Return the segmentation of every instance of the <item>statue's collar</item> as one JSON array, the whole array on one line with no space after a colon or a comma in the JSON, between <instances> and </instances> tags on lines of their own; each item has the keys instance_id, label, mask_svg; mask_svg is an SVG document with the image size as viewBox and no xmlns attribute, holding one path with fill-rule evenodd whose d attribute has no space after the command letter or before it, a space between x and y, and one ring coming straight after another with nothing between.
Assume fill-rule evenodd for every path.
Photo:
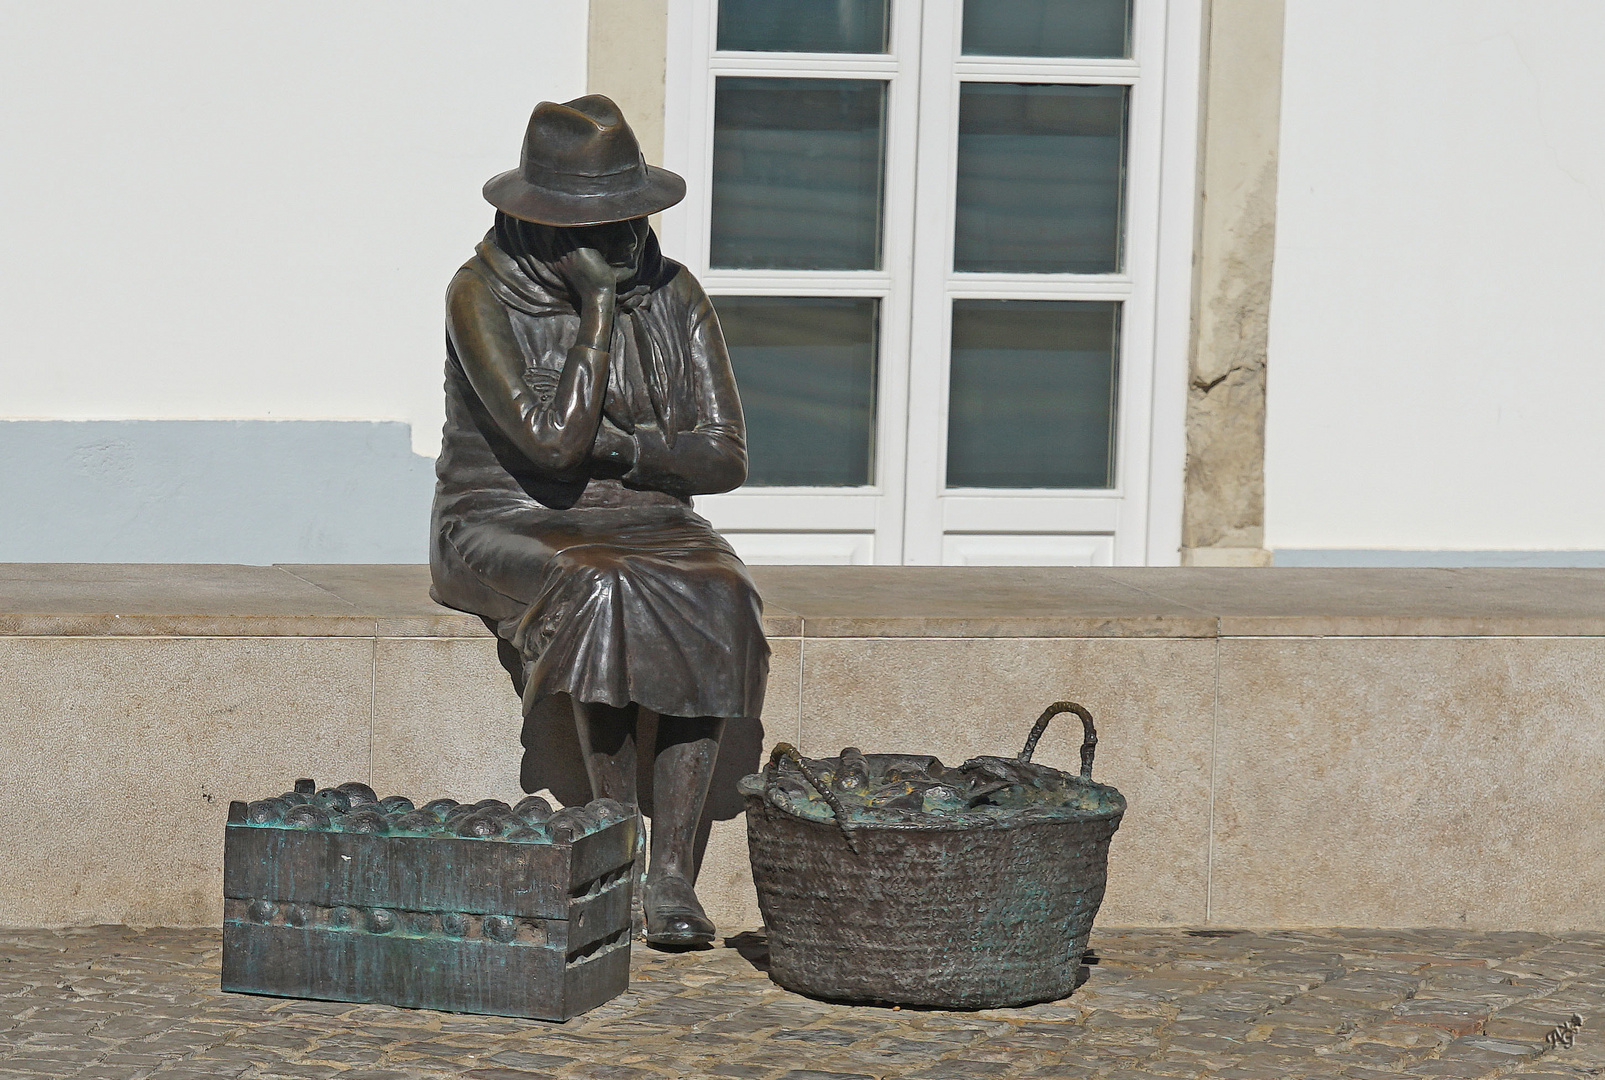
<instances>
[{"instance_id":1,"label":"statue's collar","mask_svg":"<svg viewBox=\"0 0 1605 1080\"><path fill-rule=\"evenodd\" d=\"M476 247L476 255L489 273L481 275L503 303L518 310L537 316L577 314L577 310L566 288L554 279L548 283L545 275L535 276L525 268L525 261L514 258L497 245L493 229ZM653 287L649 284L639 283L617 295L617 310L627 314L649 306ZM538 273L543 268L536 264Z\"/></svg>"},{"instance_id":2,"label":"statue's collar","mask_svg":"<svg viewBox=\"0 0 1605 1080\"><path fill-rule=\"evenodd\" d=\"M575 314L575 308L566 295L561 295L541 281L527 273L519 263L495 244L494 232L488 233L476 248L476 254L488 273L481 275L503 304L533 315Z\"/></svg>"}]
</instances>

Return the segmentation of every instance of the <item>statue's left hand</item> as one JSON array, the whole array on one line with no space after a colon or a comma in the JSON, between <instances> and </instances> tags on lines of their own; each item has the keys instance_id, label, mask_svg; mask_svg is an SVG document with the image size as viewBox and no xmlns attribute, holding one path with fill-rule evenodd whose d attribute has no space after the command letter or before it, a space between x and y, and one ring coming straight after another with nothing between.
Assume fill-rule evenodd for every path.
<instances>
[{"instance_id":1,"label":"statue's left hand","mask_svg":"<svg viewBox=\"0 0 1605 1080\"><path fill-rule=\"evenodd\" d=\"M634 466L632 470L632 478L660 490L671 490L664 483L672 478L662 474L661 467L671 454L663 432L656 422L636 423L632 433Z\"/></svg>"},{"instance_id":2,"label":"statue's left hand","mask_svg":"<svg viewBox=\"0 0 1605 1080\"><path fill-rule=\"evenodd\" d=\"M617 469L620 476L635 465L635 442L633 438L618 428L609 420L604 418L598 428L596 439L592 448L591 457L593 461Z\"/></svg>"}]
</instances>

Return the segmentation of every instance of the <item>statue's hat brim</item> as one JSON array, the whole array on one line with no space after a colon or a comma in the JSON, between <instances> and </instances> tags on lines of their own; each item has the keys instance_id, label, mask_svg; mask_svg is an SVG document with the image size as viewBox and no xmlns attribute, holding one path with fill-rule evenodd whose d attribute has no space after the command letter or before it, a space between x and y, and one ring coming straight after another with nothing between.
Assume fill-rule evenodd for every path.
<instances>
[{"instance_id":1,"label":"statue's hat brim","mask_svg":"<svg viewBox=\"0 0 1605 1080\"><path fill-rule=\"evenodd\" d=\"M650 215L679 203L686 193L685 181L677 174L655 166L647 166L647 183L627 191L587 194L555 190L531 184L518 168L494 176L483 188L484 198L494 206L514 217L537 223L562 226L596 225Z\"/></svg>"},{"instance_id":2,"label":"statue's hat brim","mask_svg":"<svg viewBox=\"0 0 1605 1080\"><path fill-rule=\"evenodd\" d=\"M685 196L685 180L671 171L646 164L634 135L612 101L598 94L559 104L545 101L536 107L528 125L520 167L495 176L483 187L486 200L507 214L526 221L559 226L596 225L649 215L678 203Z\"/></svg>"}]
</instances>

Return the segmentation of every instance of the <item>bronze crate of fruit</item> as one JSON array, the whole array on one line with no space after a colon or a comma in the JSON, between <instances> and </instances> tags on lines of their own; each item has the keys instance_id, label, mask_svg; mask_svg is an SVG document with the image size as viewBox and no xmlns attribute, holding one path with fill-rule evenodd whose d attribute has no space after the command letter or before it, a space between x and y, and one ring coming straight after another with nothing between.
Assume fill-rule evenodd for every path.
<instances>
[{"instance_id":1,"label":"bronze crate of fruit","mask_svg":"<svg viewBox=\"0 0 1605 1080\"><path fill-rule=\"evenodd\" d=\"M608 799L556 811L536 796L512 806L492 799L466 806L444 798L417 807L402 795L379 800L367 785L355 782L320 790L311 780L298 780L294 790L272 799L231 803L225 838L223 990L557 1020L568 1019L613 998L627 987L629 974L631 873L640 827L636 813Z\"/></svg>"}]
</instances>

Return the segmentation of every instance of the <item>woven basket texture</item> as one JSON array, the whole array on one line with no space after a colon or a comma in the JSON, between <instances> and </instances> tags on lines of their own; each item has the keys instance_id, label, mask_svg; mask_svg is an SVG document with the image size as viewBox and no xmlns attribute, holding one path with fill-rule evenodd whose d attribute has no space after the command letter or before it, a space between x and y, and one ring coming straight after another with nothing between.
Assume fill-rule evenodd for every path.
<instances>
[{"instance_id":1,"label":"woven basket texture","mask_svg":"<svg viewBox=\"0 0 1605 1080\"><path fill-rule=\"evenodd\" d=\"M1116 793L1114 808L1071 820L1028 821L981 827L915 828L861 824L853 828L858 852L851 851L835 823L794 818L752 795L747 798L749 847L757 893L768 934L772 979L788 989L826 999L875 1001L949 1008L986 1008L1053 1000L1070 994L1105 889L1108 847L1125 804Z\"/></svg>"}]
</instances>

